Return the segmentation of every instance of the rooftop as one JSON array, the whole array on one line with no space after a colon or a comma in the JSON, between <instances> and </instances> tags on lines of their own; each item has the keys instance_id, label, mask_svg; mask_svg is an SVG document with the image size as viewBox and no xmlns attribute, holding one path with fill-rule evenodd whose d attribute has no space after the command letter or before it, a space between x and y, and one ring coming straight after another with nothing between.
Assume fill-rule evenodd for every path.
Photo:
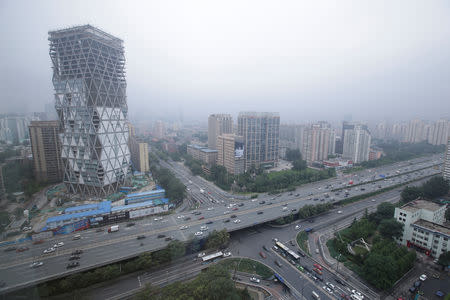
<instances>
[{"instance_id":1,"label":"rooftop","mask_svg":"<svg viewBox=\"0 0 450 300\"><path fill-rule=\"evenodd\" d=\"M200 149L200 151L208 153L211 153L218 152L218 150L209 149L207 148L203 148L205 149Z\"/></svg>"},{"instance_id":2,"label":"rooftop","mask_svg":"<svg viewBox=\"0 0 450 300\"><path fill-rule=\"evenodd\" d=\"M143 196L156 194L165 193L165 190L161 188L160 189L147 191L138 193L128 194L127 197L128 198L140 196Z\"/></svg>"},{"instance_id":3,"label":"rooftop","mask_svg":"<svg viewBox=\"0 0 450 300\"><path fill-rule=\"evenodd\" d=\"M123 205L111 208L111 212L121 211L122 210L127 210L136 209L144 207L150 207L158 205L167 204L168 204L169 200L166 198L162 198L164 199L151 200L139 203L136 203L127 205Z\"/></svg>"},{"instance_id":4,"label":"rooftop","mask_svg":"<svg viewBox=\"0 0 450 300\"><path fill-rule=\"evenodd\" d=\"M442 206L433 202L425 200L419 200L419 199L408 203L402 206L401 209L412 212L414 212L420 209L423 209L431 211L435 211L439 210Z\"/></svg>"},{"instance_id":5,"label":"rooftop","mask_svg":"<svg viewBox=\"0 0 450 300\"><path fill-rule=\"evenodd\" d=\"M428 229L434 232L437 232L442 233L448 236L450 236L450 228L446 226L441 225L424 220L421 219L417 221L413 224L427 229Z\"/></svg>"}]
</instances>

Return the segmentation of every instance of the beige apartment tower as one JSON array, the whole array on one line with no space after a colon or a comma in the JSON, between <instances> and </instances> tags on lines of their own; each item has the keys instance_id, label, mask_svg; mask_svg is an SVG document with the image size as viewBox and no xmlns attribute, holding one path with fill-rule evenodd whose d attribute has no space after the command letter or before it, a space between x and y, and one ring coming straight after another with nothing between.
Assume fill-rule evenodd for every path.
<instances>
[{"instance_id":1,"label":"beige apartment tower","mask_svg":"<svg viewBox=\"0 0 450 300\"><path fill-rule=\"evenodd\" d=\"M228 173L236 175L239 174L244 173L245 169L244 143L242 136L238 136L233 134L224 134L217 137L217 147L218 153L217 160L217 164L225 167Z\"/></svg>"},{"instance_id":2,"label":"beige apartment tower","mask_svg":"<svg viewBox=\"0 0 450 300\"><path fill-rule=\"evenodd\" d=\"M33 170L36 180L43 182L53 183L62 182L63 178L64 168L61 158L61 146L59 138L60 128L59 121L32 121L29 126L29 133L31 144L33 159Z\"/></svg>"},{"instance_id":3,"label":"beige apartment tower","mask_svg":"<svg viewBox=\"0 0 450 300\"><path fill-rule=\"evenodd\" d=\"M229 134L233 133L233 121L231 115L227 114L211 114L208 119L208 148L215 150L217 149L217 136L224 134Z\"/></svg>"}]
</instances>

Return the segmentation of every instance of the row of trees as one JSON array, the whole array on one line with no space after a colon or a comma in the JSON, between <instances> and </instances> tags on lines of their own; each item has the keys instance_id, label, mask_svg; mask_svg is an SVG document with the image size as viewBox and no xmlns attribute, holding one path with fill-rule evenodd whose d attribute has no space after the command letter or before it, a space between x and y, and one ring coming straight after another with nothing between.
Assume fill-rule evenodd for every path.
<instances>
[{"instance_id":1,"label":"row of trees","mask_svg":"<svg viewBox=\"0 0 450 300\"><path fill-rule=\"evenodd\" d=\"M398 222L393 218L395 209L394 205L390 203L382 203L377 207L377 211L371 214L366 213L365 216L358 221L355 219L350 227L340 232L332 242L333 247L340 253L358 266L356 271L369 282L378 288L385 290L389 288L406 272L412 267L416 256L415 251L408 251L406 247L402 246L398 246L394 239L400 237L403 231L403 224ZM365 241L371 243L372 247L369 252L356 252L355 256L348 252L347 245L363 237Z\"/></svg>"},{"instance_id":2,"label":"row of trees","mask_svg":"<svg viewBox=\"0 0 450 300\"><path fill-rule=\"evenodd\" d=\"M151 171L153 176L157 181L159 185L165 189L167 197L174 203L181 203L186 195L186 187L169 169L165 168L159 167L155 164L151 164Z\"/></svg>"},{"instance_id":3,"label":"row of trees","mask_svg":"<svg viewBox=\"0 0 450 300\"><path fill-rule=\"evenodd\" d=\"M418 198L426 198L431 200L448 194L450 186L448 181L441 176L437 176L439 177L434 177L429 180L420 186L408 186L404 188L401 194L401 199L402 203L407 203L414 200Z\"/></svg>"},{"instance_id":4,"label":"row of trees","mask_svg":"<svg viewBox=\"0 0 450 300\"><path fill-rule=\"evenodd\" d=\"M152 299L156 300L163 299L196 299L215 300L219 299L240 300L250 300L251 298L247 288L243 289L237 289L234 284L229 271L221 265L213 265L197 276L194 280L186 282L177 282L162 288L154 287L150 285L146 286L135 298L137 300L147 300Z\"/></svg>"},{"instance_id":5,"label":"row of trees","mask_svg":"<svg viewBox=\"0 0 450 300\"><path fill-rule=\"evenodd\" d=\"M401 143L397 141L392 141L378 144L378 146L382 148L386 155L377 160L374 160L362 162L359 165L365 168L372 168L394 163L396 162L408 160L418 157L431 154L441 153L445 151L445 146L441 145L437 146L429 144L425 142L419 143Z\"/></svg>"}]
</instances>

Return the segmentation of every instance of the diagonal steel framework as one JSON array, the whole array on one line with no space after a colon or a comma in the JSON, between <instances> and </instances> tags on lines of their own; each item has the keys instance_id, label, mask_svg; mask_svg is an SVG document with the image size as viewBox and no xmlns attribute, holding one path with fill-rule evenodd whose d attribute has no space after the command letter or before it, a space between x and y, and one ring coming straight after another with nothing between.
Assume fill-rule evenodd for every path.
<instances>
[{"instance_id":1,"label":"diagonal steel framework","mask_svg":"<svg viewBox=\"0 0 450 300\"><path fill-rule=\"evenodd\" d=\"M55 91L55 106L60 123L62 132L60 136L62 148L61 154L64 165L64 181L69 192L84 195L102 196L115 192L124 181L130 171L130 154L128 146L128 136L126 90L124 49L122 40L89 25L85 25L56 31L49 32L50 50L50 55L53 67L53 83Z\"/></svg>"}]
</instances>

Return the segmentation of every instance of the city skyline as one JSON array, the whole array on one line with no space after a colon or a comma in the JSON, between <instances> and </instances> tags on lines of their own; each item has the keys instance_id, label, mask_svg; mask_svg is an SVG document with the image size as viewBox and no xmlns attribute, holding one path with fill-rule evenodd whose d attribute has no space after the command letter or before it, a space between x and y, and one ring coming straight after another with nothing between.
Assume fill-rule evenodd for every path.
<instances>
[{"instance_id":1,"label":"city skyline","mask_svg":"<svg viewBox=\"0 0 450 300\"><path fill-rule=\"evenodd\" d=\"M445 83L449 77L450 21L445 17L449 7L439 2L392 7L385 3L365 5L350 1L326 13L326 21L307 16L308 11L319 13L325 8L318 4L297 4L291 2L282 7L273 8L266 2L250 3L242 7L238 4L193 6L181 3L171 5L150 3L137 10L114 2L107 4L99 1L85 11L83 2L69 5L50 1L27 3L29 9L23 10L21 2L2 2L2 26L11 30L2 37L6 44L0 52L5 59L1 63L6 72L0 78L5 91L0 106L2 113L42 111L52 100L46 32L50 30L89 23L124 40L127 53L128 96L130 120L147 119L146 111L152 111L152 119L163 119L193 121L217 111L227 111L235 117L239 111L278 111L285 122L322 120L339 121L348 113L358 120L406 120L414 118L429 119L449 118L450 109L450 89ZM116 23L117 15L133 18L133 24ZM233 15L235 22L234 26L223 27L224 22ZM348 14L358 16L340 24L339 19ZM28 90L17 87L24 79L29 83ZM247 23L246 12L254 19L254 26ZM68 10L74 12L64 16L53 12ZM27 21L13 17L20 11ZM98 14L107 6L110 14ZM272 22L267 22L266 15L274 17ZM366 18L369 12L375 18ZM31 41L34 47L27 46Z\"/></svg>"}]
</instances>

